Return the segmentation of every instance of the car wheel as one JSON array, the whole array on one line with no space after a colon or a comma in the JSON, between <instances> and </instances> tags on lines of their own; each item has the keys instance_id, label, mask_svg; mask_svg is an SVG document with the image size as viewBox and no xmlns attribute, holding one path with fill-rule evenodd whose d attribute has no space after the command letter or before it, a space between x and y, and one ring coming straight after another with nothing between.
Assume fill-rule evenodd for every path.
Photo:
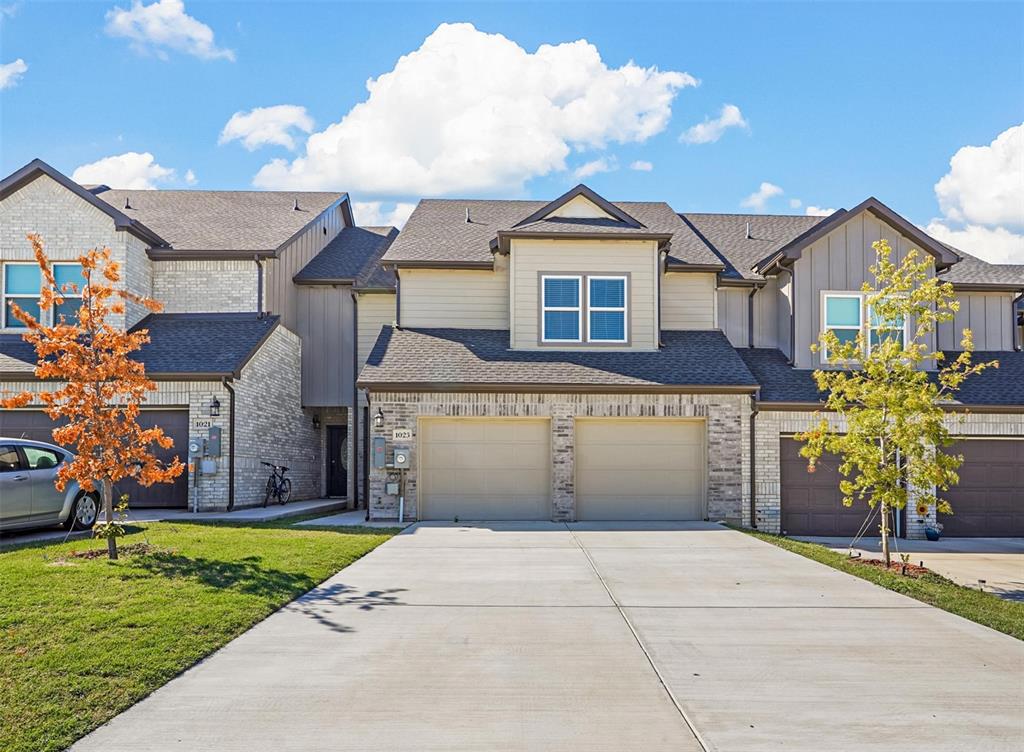
<instances>
[{"instance_id":1,"label":"car wheel","mask_svg":"<svg viewBox=\"0 0 1024 752\"><path fill-rule=\"evenodd\" d=\"M97 519L99 508L99 504L97 499L94 495L88 494L82 494L75 501L72 507L67 524L73 530L84 530L92 528Z\"/></svg>"}]
</instances>

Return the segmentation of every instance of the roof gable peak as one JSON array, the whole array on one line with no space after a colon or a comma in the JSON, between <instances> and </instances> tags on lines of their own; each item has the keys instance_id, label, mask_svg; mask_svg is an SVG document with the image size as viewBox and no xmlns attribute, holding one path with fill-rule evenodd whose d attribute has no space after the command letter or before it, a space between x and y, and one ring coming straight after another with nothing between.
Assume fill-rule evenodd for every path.
<instances>
[{"instance_id":1,"label":"roof gable peak","mask_svg":"<svg viewBox=\"0 0 1024 752\"><path fill-rule=\"evenodd\" d=\"M562 195L516 223L512 228L517 228L544 219L573 218L600 219L608 219L620 222L631 228L638 229L642 228L643 224L614 204L605 199L584 184L579 184Z\"/></svg>"}]
</instances>

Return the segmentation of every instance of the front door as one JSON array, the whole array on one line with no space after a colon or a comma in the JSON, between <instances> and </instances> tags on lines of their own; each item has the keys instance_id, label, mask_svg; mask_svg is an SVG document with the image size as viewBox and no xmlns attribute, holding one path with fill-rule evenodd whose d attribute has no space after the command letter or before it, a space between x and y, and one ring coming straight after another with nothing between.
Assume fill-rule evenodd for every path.
<instances>
[{"instance_id":1,"label":"front door","mask_svg":"<svg viewBox=\"0 0 1024 752\"><path fill-rule=\"evenodd\" d=\"M347 426L327 426L327 496L346 496L348 479L347 456L348 443Z\"/></svg>"}]
</instances>

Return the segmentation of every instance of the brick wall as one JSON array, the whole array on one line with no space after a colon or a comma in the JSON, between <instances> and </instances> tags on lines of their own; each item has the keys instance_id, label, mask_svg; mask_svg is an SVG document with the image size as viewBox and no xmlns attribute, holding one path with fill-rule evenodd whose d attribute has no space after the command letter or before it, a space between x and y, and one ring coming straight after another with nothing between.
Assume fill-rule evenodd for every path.
<instances>
[{"instance_id":1,"label":"brick wall","mask_svg":"<svg viewBox=\"0 0 1024 752\"><path fill-rule=\"evenodd\" d=\"M757 526L766 532L780 533L781 525L780 438L783 434L799 433L811 427L818 419L813 412L799 411L761 411L756 418L756 436L755 440L756 462L755 477ZM950 413L945 423L954 435L975 436L1024 436L1024 415L987 413ZM924 528L936 521L936 513L933 506L923 519L917 516L912 503L907 515L907 538L924 539ZM845 429L845 419L833 413L823 412L819 415L827 418L831 427L837 430Z\"/></svg>"},{"instance_id":2,"label":"brick wall","mask_svg":"<svg viewBox=\"0 0 1024 752\"><path fill-rule=\"evenodd\" d=\"M416 439L418 418L433 416L464 417L547 417L551 419L552 493L553 516L557 520L574 520L575 514L574 419L578 417L696 417L706 419L708 439L708 468L707 509L709 518L742 521L749 497L749 454L744 450L750 409L750 397L743 395L658 395L646 394L622 395L475 393L370 393L371 417L381 408L386 418L383 429L371 428L372 436L385 436L388 448L388 463L392 461L392 431L397 428L412 429L415 439L410 443L413 469L407 473L405 518L416 519ZM386 471L370 469L371 516L376 519L397 519L398 498L385 493Z\"/></svg>"},{"instance_id":3,"label":"brick wall","mask_svg":"<svg viewBox=\"0 0 1024 752\"><path fill-rule=\"evenodd\" d=\"M169 313L188 312L248 312L258 310L257 292L258 274L255 262L251 259L239 260L186 260L158 261L152 263L152 282L153 296L164 305L164 311Z\"/></svg>"}]
</instances>

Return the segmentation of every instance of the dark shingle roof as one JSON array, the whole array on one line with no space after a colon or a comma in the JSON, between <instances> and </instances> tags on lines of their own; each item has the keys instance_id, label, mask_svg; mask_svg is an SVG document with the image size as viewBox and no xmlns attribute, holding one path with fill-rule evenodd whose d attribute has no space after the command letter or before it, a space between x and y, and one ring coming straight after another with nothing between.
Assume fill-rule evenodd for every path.
<instances>
[{"instance_id":1,"label":"dark shingle roof","mask_svg":"<svg viewBox=\"0 0 1024 752\"><path fill-rule=\"evenodd\" d=\"M1014 286L1024 289L1024 264L992 264L957 249L952 249L963 258L947 271L939 275L939 279L957 284L1001 285Z\"/></svg>"},{"instance_id":2,"label":"dark shingle roof","mask_svg":"<svg viewBox=\"0 0 1024 752\"><path fill-rule=\"evenodd\" d=\"M381 268L380 259L399 234L395 227L349 227L343 229L327 246L293 277L294 282L301 284L335 283L342 282L354 284L357 288L395 288L394 272Z\"/></svg>"},{"instance_id":3,"label":"dark shingle roof","mask_svg":"<svg viewBox=\"0 0 1024 752\"><path fill-rule=\"evenodd\" d=\"M488 264L492 262L491 242L501 232L632 234L643 235L662 234L671 236L670 258L679 264L718 265L722 263L693 233L667 203L659 202L614 202L615 206L644 225L638 229L621 222L604 219L582 219L554 218L540 220L523 225L516 225L549 203L543 201L426 199L420 201L398 238L385 255L385 262L419 262ZM471 220L465 221L467 209Z\"/></svg>"},{"instance_id":4,"label":"dark shingle roof","mask_svg":"<svg viewBox=\"0 0 1024 752\"><path fill-rule=\"evenodd\" d=\"M129 217L140 221L159 235L176 251L272 251L277 249L329 207L345 197L344 193L325 192L203 191L195 190L115 190L98 191L97 197ZM297 200L299 209L293 208Z\"/></svg>"},{"instance_id":5,"label":"dark shingle roof","mask_svg":"<svg viewBox=\"0 0 1024 752\"><path fill-rule=\"evenodd\" d=\"M751 269L758 261L773 254L785 245L828 218L818 216L682 213L681 217L726 265L726 271L721 275L725 278L759 280L764 278ZM751 238L747 238L747 226L749 222Z\"/></svg>"},{"instance_id":6,"label":"dark shingle roof","mask_svg":"<svg viewBox=\"0 0 1024 752\"><path fill-rule=\"evenodd\" d=\"M786 402L815 403L822 400L822 394L818 391L811 370L795 368L788 363L785 355L777 349L737 348L738 353L761 386L759 402ZM1024 406L1024 352L994 352L976 351L973 355L973 363L997 360L1000 367L987 369L980 374L967 379L955 398L955 403L966 405ZM958 352L945 352L946 363L958 357Z\"/></svg>"},{"instance_id":7,"label":"dark shingle roof","mask_svg":"<svg viewBox=\"0 0 1024 752\"><path fill-rule=\"evenodd\" d=\"M280 322L278 316L260 316L255 313L173 313L169 314L150 314L133 327L132 331L148 328L151 341L140 350L138 359L143 361L149 375L193 375L197 374L236 375Z\"/></svg>"},{"instance_id":8,"label":"dark shingle roof","mask_svg":"<svg viewBox=\"0 0 1024 752\"><path fill-rule=\"evenodd\" d=\"M557 386L611 388L731 387L755 387L756 381L723 334L717 331L688 331L663 333L664 347L656 351L622 351L510 350L508 330L446 329L399 329L384 326L359 378L360 385L429 385L442 388L458 385L552 388Z\"/></svg>"}]
</instances>

